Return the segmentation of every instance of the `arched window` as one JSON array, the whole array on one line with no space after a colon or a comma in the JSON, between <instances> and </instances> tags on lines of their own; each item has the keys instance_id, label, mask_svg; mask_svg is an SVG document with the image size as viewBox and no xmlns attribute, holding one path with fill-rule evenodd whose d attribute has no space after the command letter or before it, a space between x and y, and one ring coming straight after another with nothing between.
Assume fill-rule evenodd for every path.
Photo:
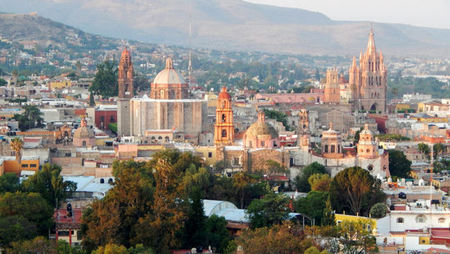
<instances>
[{"instance_id":1,"label":"arched window","mask_svg":"<svg viewBox=\"0 0 450 254\"><path fill-rule=\"evenodd\" d=\"M331 145L331 153L335 153L335 145Z\"/></svg>"},{"instance_id":2,"label":"arched window","mask_svg":"<svg viewBox=\"0 0 450 254\"><path fill-rule=\"evenodd\" d=\"M418 215L416 218L416 223L425 223L426 219L427 218L423 215Z\"/></svg>"},{"instance_id":3,"label":"arched window","mask_svg":"<svg viewBox=\"0 0 450 254\"><path fill-rule=\"evenodd\" d=\"M105 182L103 178L101 178L100 181L101 184L105 184L103 183Z\"/></svg>"},{"instance_id":4,"label":"arched window","mask_svg":"<svg viewBox=\"0 0 450 254\"><path fill-rule=\"evenodd\" d=\"M224 114L222 114L222 121L223 123L226 122L226 115Z\"/></svg>"},{"instance_id":5,"label":"arched window","mask_svg":"<svg viewBox=\"0 0 450 254\"><path fill-rule=\"evenodd\" d=\"M226 130L222 130L222 137L225 138L227 137L227 131Z\"/></svg>"},{"instance_id":6,"label":"arched window","mask_svg":"<svg viewBox=\"0 0 450 254\"><path fill-rule=\"evenodd\" d=\"M113 183L113 179L111 178L108 179L108 184L112 185Z\"/></svg>"},{"instance_id":7,"label":"arched window","mask_svg":"<svg viewBox=\"0 0 450 254\"><path fill-rule=\"evenodd\" d=\"M86 144L86 141L82 141L82 146L86 146L87 142Z\"/></svg>"},{"instance_id":8,"label":"arched window","mask_svg":"<svg viewBox=\"0 0 450 254\"><path fill-rule=\"evenodd\" d=\"M400 218L397 218L397 223L404 223L404 219L402 217L398 217Z\"/></svg>"},{"instance_id":9,"label":"arched window","mask_svg":"<svg viewBox=\"0 0 450 254\"><path fill-rule=\"evenodd\" d=\"M325 153L328 153L328 145L325 145Z\"/></svg>"},{"instance_id":10,"label":"arched window","mask_svg":"<svg viewBox=\"0 0 450 254\"><path fill-rule=\"evenodd\" d=\"M369 165L368 168L369 171L372 171L374 167L373 165Z\"/></svg>"}]
</instances>

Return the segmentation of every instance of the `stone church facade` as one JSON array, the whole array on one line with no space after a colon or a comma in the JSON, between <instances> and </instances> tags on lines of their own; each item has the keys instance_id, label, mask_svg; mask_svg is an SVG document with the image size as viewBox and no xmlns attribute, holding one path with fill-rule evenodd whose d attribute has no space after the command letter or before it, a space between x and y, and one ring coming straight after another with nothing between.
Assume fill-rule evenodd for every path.
<instances>
[{"instance_id":1,"label":"stone church facade","mask_svg":"<svg viewBox=\"0 0 450 254\"><path fill-rule=\"evenodd\" d=\"M351 101L354 111L365 111L373 113L379 113L383 114L386 113L386 101L387 79L387 70L384 64L384 59L381 51L377 52L375 45L373 30L370 33L366 51L363 55L361 51L359 59L359 67L357 64L356 59L354 56L352 64L349 70L349 83L352 93L352 97Z\"/></svg>"}]
</instances>

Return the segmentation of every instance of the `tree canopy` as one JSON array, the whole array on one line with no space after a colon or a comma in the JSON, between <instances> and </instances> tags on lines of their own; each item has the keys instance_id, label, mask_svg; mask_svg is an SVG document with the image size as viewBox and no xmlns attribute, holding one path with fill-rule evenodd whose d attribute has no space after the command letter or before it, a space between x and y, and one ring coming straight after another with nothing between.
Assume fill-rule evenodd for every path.
<instances>
[{"instance_id":1,"label":"tree canopy","mask_svg":"<svg viewBox=\"0 0 450 254\"><path fill-rule=\"evenodd\" d=\"M327 174L326 168L322 165L317 162L314 162L303 168L302 173L295 178L295 184L298 191L304 192L308 192L312 189L308 181L309 177L314 174Z\"/></svg>"},{"instance_id":2,"label":"tree canopy","mask_svg":"<svg viewBox=\"0 0 450 254\"><path fill-rule=\"evenodd\" d=\"M280 224L288 218L289 210L288 203L289 205L289 198L281 194L270 193L266 195L261 199L256 199L252 201L247 210L250 220L250 225L252 228L265 227L270 226L276 224Z\"/></svg>"},{"instance_id":3,"label":"tree canopy","mask_svg":"<svg viewBox=\"0 0 450 254\"><path fill-rule=\"evenodd\" d=\"M333 179L330 186L330 196L333 208L339 212L347 211L345 212L356 215L368 215L370 208L375 204L384 201L385 196L380 187L380 181L371 176L369 172L359 167L354 167L350 168L347 168L339 172Z\"/></svg>"},{"instance_id":4,"label":"tree canopy","mask_svg":"<svg viewBox=\"0 0 450 254\"><path fill-rule=\"evenodd\" d=\"M408 178L411 170L411 161L408 160L405 155L402 151L394 150L390 150L388 151L389 155L389 170L391 175L394 176L401 178Z\"/></svg>"},{"instance_id":5,"label":"tree canopy","mask_svg":"<svg viewBox=\"0 0 450 254\"><path fill-rule=\"evenodd\" d=\"M108 60L104 62L97 65L97 71L92 84L89 91L97 95L100 95L105 98L113 97L118 95L117 66L117 62Z\"/></svg>"},{"instance_id":6,"label":"tree canopy","mask_svg":"<svg viewBox=\"0 0 450 254\"><path fill-rule=\"evenodd\" d=\"M42 127L43 123L42 113L39 109L39 108L33 105L27 105L22 108L24 108L24 112L22 114L18 114L14 115L14 119L18 121L19 125L19 129L23 131L34 128L38 128Z\"/></svg>"}]
</instances>

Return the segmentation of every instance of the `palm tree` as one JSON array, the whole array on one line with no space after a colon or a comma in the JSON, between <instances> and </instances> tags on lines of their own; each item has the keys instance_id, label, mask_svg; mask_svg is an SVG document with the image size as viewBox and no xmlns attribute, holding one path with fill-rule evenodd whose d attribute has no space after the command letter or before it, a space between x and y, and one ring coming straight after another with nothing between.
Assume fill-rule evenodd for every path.
<instances>
[{"instance_id":1,"label":"palm tree","mask_svg":"<svg viewBox=\"0 0 450 254\"><path fill-rule=\"evenodd\" d=\"M10 141L10 145L11 149L15 151L15 156L19 166L19 170L21 168L21 164L22 150L24 142L18 137L15 138Z\"/></svg>"}]
</instances>

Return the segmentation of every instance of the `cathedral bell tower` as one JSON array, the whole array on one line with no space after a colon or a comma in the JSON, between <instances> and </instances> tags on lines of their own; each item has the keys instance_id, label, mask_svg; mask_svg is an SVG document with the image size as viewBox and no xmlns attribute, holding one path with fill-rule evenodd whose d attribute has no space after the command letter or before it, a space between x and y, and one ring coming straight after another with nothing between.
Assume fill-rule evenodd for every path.
<instances>
[{"instance_id":1,"label":"cathedral bell tower","mask_svg":"<svg viewBox=\"0 0 450 254\"><path fill-rule=\"evenodd\" d=\"M133 85L133 65L131 61L131 57L130 53L126 47L122 52L118 69L118 110L117 114L118 124L118 136L126 136L130 135L131 124L130 117L130 99L134 96Z\"/></svg>"},{"instance_id":2,"label":"cathedral bell tower","mask_svg":"<svg viewBox=\"0 0 450 254\"><path fill-rule=\"evenodd\" d=\"M227 91L226 87L222 87L222 89L218 97L216 112L215 137L215 145L232 145L234 137L233 113L231 105L231 97Z\"/></svg>"}]
</instances>

